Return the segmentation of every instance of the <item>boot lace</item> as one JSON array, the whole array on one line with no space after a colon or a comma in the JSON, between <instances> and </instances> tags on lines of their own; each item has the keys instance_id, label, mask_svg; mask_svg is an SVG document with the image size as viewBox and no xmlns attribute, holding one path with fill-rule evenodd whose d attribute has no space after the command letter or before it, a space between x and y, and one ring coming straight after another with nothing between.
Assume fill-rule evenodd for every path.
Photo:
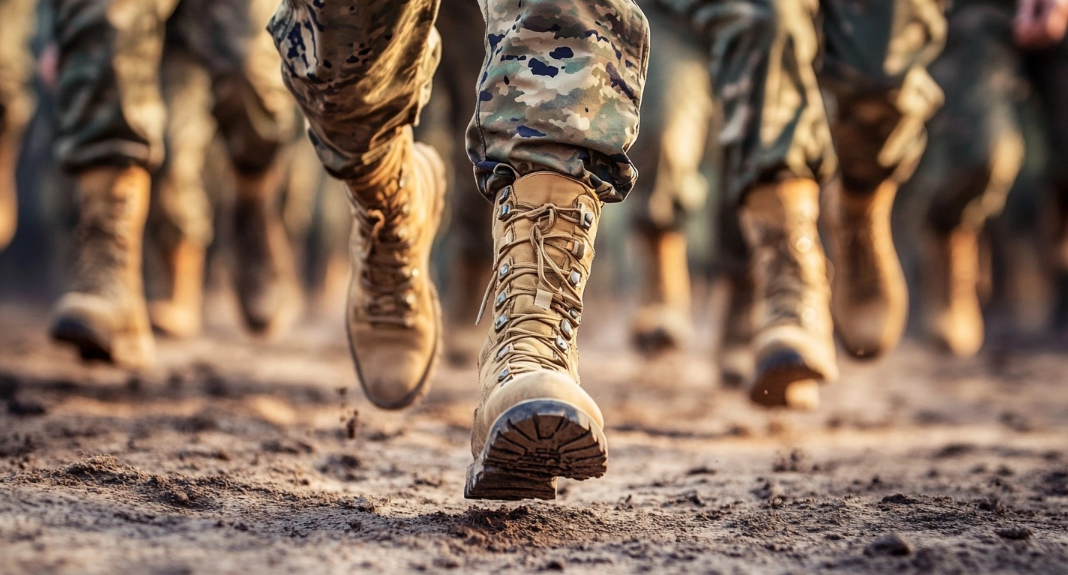
<instances>
[{"instance_id":1,"label":"boot lace","mask_svg":"<svg viewBox=\"0 0 1068 575\"><path fill-rule=\"evenodd\" d=\"M366 320L373 324L410 328L413 324L412 313L415 302L414 285L420 273L420 269L410 267L410 253L411 247L410 232L404 223L410 210L405 194L395 192L373 206L365 206L354 200L352 204L361 248L360 258L363 263L359 279L365 299L364 308Z\"/></svg>"},{"instance_id":2,"label":"boot lace","mask_svg":"<svg viewBox=\"0 0 1068 575\"><path fill-rule=\"evenodd\" d=\"M587 234L552 231L560 220L578 225L584 216L583 208L546 204L537 208L513 212L511 220L525 219L534 222L527 238L517 238L498 247L494 266L497 271L487 287L476 323L480 323L491 295L495 293L494 307L503 309L513 300L521 296L534 298L534 307L545 311L537 312L526 311L513 316L499 315L495 321L494 327L499 335L491 361L508 358L508 366L500 378L502 383L518 373L541 369L570 371L569 353L582 313L580 285L586 279L575 253L567 248L567 244L581 245L580 251L592 249ZM502 255L524 243L529 243L535 255L535 262L502 263ZM549 245L566 255L565 262L573 266L570 271L554 261L547 252ZM522 340L532 340L543 345L529 348L517 346ZM536 286L524 285L520 278L537 276ZM537 322L549 328L545 334L532 328L531 322ZM549 349L551 354L538 353L535 349Z\"/></svg>"}]
</instances>

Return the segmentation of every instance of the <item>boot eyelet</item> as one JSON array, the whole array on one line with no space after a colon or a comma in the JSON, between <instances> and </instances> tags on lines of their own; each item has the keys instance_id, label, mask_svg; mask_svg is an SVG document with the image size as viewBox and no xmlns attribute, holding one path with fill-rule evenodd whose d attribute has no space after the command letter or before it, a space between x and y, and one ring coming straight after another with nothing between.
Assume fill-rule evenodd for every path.
<instances>
[{"instance_id":1,"label":"boot eyelet","mask_svg":"<svg viewBox=\"0 0 1068 575\"><path fill-rule=\"evenodd\" d=\"M502 291L497 297L495 301L496 307L500 307L504 305L507 300L507 295L508 297L507 291Z\"/></svg>"},{"instance_id":2,"label":"boot eyelet","mask_svg":"<svg viewBox=\"0 0 1068 575\"><path fill-rule=\"evenodd\" d=\"M569 280L572 285L578 287L582 280L582 276L580 272L576 271L572 271L569 276Z\"/></svg>"},{"instance_id":3,"label":"boot eyelet","mask_svg":"<svg viewBox=\"0 0 1068 575\"><path fill-rule=\"evenodd\" d=\"M561 332L566 339L571 339L574 335L574 329L572 325L568 320L565 319L561 321L560 328Z\"/></svg>"},{"instance_id":4,"label":"boot eyelet","mask_svg":"<svg viewBox=\"0 0 1068 575\"><path fill-rule=\"evenodd\" d=\"M576 320L576 322L580 320L580 314L578 310L574 308L569 308L568 313L572 319Z\"/></svg>"},{"instance_id":5,"label":"boot eyelet","mask_svg":"<svg viewBox=\"0 0 1068 575\"><path fill-rule=\"evenodd\" d=\"M500 331L505 325L508 321L508 316L502 314L496 318L494 323L494 327L496 331Z\"/></svg>"},{"instance_id":6,"label":"boot eyelet","mask_svg":"<svg viewBox=\"0 0 1068 575\"><path fill-rule=\"evenodd\" d=\"M510 368L506 367L499 372L497 377L498 383L503 383L510 378L511 373L510 372Z\"/></svg>"},{"instance_id":7,"label":"boot eyelet","mask_svg":"<svg viewBox=\"0 0 1068 575\"><path fill-rule=\"evenodd\" d=\"M801 253L806 253L810 251L813 246L813 242L811 238L805 237L801 237L796 240L795 244L795 248Z\"/></svg>"},{"instance_id":8,"label":"boot eyelet","mask_svg":"<svg viewBox=\"0 0 1068 575\"><path fill-rule=\"evenodd\" d=\"M556 343L557 348L564 352L567 352L569 348L569 345L567 341L561 337L558 336L555 343Z\"/></svg>"},{"instance_id":9,"label":"boot eyelet","mask_svg":"<svg viewBox=\"0 0 1068 575\"><path fill-rule=\"evenodd\" d=\"M587 230L591 229L594 222L594 214L591 212L583 212L581 226Z\"/></svg>"},{"instance_id":10,"label":"boot eyelet","mask_svg":"<svg viewBox=\"0 0 1068 575\"><path fill-rule=\"evenodd\" d=\"M498 203L502 204L507 201L510 197L511 193L511 187L509 186L504 188L498 198Z\"/></svg>"},{"instance_id":11,"label":"boot eyelet","mask_svg":"<svg viewBox=\"0 0 1068 575\"><path fill-rule=\"evenodd\" d=\"M497 352L496 357L497 361L502 359L513 350L512 344L508 344Z\"/></svg>"},{"instance_id":12,"label":"boot eyelet","mask_svg":"<svg viewBox=\"0 0 1068 575\"><path fill-rule=\"evenodd\" d=\"M416 302L416 297L414 293L408 292L403 296L402 301L405 306L409 309L413 308Z\"/></svg>"},{"instance_id":13,"label":"boot eyelet","mask_svg":"<svg viewBox=\"0 0 1068 575\"><path fill-rule=\"evenodd\" d=\"M498 219L502 220L506 220L509 216L511 212L511 206L508 204L501 204L498 215Z\"/></svg>"},{"instance_id":14,"label":"boot eyelet","mask_svg":"<svg viewBox=\"0 0 1068 575\"><path fill-rule=\"evenodd\" d=\"M500 266L499 271L499 277L503 278L504 277L508 275L510 271L510 267L509 264L505 263Z\"/></svg>"}]
</instances>

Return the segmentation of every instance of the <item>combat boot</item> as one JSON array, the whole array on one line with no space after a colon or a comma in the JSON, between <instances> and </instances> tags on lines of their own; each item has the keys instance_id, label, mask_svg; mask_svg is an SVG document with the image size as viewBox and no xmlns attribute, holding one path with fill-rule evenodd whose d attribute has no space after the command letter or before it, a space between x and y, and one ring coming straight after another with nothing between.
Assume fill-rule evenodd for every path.
<instances>
[{"instance_id":1,"label":"combat boot","mask_svg":"<svg viewBox=\"0 0 1068 575\"><path fill-rule=\"evenodd\" d=\"M825 258L818 235L819 185L813 180L794 179L755 187L747 193L741 217L744 235L751 255L757 318L753 347L757 364L750 395L754 402L767 406L786 406L798 409L814 409L818 404L818 383L836 380L837 372Z\"/></svg>"},{"instance_id":2,"label":"combat boot","mask_svg":"<svg viewBox=\"0 0 1068 575\"><path fill-rule=\"evenodd\" d=\"M237 196L233 213L234 245L236 260L235 285L245 325L254 334L271 335L279 332L292 323L300 309L301 292L296 275L294 258L277 203L280 186L278 166L256 173L237 173Z\"/></svg>"},{"instance_id":3,"label":"combat boot","mask_svg":"<svg viewBox=\"0 0 1068 575\"><path fill-rule=\"evenodd\" d=\"M726 280L727 288L727 303L722 328L722 333L718 350L718 362L721 386L731 388L741 388L752 380L755 367L755 360L752 346L754 334L754 309L753 292L754 286L749 272L730 275Z\"/></svg>"},{"instance_id":4,"label":"combat boot","mask_svg":"<svg viewBox=\"0 0 1068 575\"><path fill-rule=\"evenodd\" d=\"M979 245L977 233L958 229L946 234L933 234L929 237L927 250L928 268L925 277L928 287L926 291L929 306L927 330L931 337L948 351L956 356L967 357L975 355L981 347L984 339L984 323L978 294L979 272Z\"/></svg>"},{"instance_id":5,"label":"combat boot","mask_svg":"<svg viewBox=\"0 0 1068 575\"><path fill-rule=\"evenodd\" d=\"M692 337L691 306L691 285L687 259L686 238L681 231L647 229L641 234L647 247L649 268L646 274L644 304L639 310L633 329L633 342L640 351L650 354L655 354L684 347Z\"/></svg>"},{"instance_id":6,"label":"combat boot","mask_svg":"<svg viewBox=\"0 0 1068 575\"><path fill-rule=\"evenodd\" d=\"M18 147L17 140L8 135L0 138L0 251L6 248L13 239L17 226L17 192L15 172L18 158Z\"/></svg>"},{"instance_id":7,"label":"combat boot","mask_svg":"<svg viewBox=\"0 0 1068 575\"><path fill-rule=\"evenodd\" d=\"M130 166L126 168L103 167L89 170L78 174L79 220L75 236L76 255L71 290L56 304L50 334L54 340L75 345L83 359L102 360L129 367L145 367L154 361L154 344L148 318L142 284L142 239L151 186L149 173L143 168Z\"/></svg>"},{"instance_id":8,"label":"combat boot","mask_svg":"<svg viewBox=\"0 0 1068 575\"><path fill-rule=\"evenodd\" d=\"M468 470L465 497L472 499L555 499L557 476L580 480L602 476L607 468L607 442L603 432L603 418L597 405L579 385L577 335L583 312L582 294L590 274L601 203L593 191L574 179L550 172L539 172L522 177L498 194L493 232L496 270L481 310L494 319L479 360L480 400L475 412L472 434L473 463Z\"/></svg>"},{"instance_id":9,"label":"combat boot","mask_svg":"<svg viewBox=\"0 0 1068 575\"><path fill-rule=\"evenodd\" d=\"M148 308L152 328L164 334L179 338L191 337L199 333L202 325L202 312L205 253L204 247L187 240L180 240L177 244L164 248L163 263L170 280L170 294L168 298L151 301Z\"/></svg>"},{"instance_id":10,"label":"combat boot","mask_svg":"<svg viewBox=\"0 0 1068 575\"><path fill-rule=\"evenodd\" d=\"M430 146L414 143L409 131L391 146L383 160L364 176L346 181L354 217L351 245L352 272L347 307L347 330L358 379L369 400L382 409L398 409L408 406L426 393L441 345L442 321L438 294L429 274L429 259L434 238L440 224L446 189L445 167L437 153Z\"/></svg>"},{"instance_id":11,"label":"combat boot","mask_svg":"<svg viewBox=\"0 0 1068 575\"><path fill-rule=\"evenodd\" d=\"M849 354L857 358L874 359L893 349L899 342L906 323L908 306L908 291L903 271L896 252L891 231L891 213L898 186L891 182L884 182L871 194L851 194L839 184L832 187L830 227L833 249L834 270L832 292L832 312L838 337Z\"/></svg>"}]
</instances>

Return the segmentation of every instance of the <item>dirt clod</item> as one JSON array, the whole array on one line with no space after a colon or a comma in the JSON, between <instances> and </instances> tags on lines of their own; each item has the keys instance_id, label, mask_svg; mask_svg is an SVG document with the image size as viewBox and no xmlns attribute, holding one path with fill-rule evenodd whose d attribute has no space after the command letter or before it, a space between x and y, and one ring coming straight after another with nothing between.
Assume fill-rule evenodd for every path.
<instances>
[{"instance_id":1,"label":"dirt clod","mask_svg":"<svg viewBox=\"0 0 1068 575\"><path fill-rule=\"evenodd\" d=\"M888 556L906 556L912 554L912 547L907 541L897 534L887 534L880 537L866 546L864 551L866 555L871 556L887 555Z\"/></svg>"}]
</instances>

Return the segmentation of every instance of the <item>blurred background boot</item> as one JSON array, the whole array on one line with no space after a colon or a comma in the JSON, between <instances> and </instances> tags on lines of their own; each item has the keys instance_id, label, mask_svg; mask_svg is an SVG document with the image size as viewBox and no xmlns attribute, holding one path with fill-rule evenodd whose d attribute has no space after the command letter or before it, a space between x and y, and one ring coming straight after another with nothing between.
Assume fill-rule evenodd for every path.
<instances>
[{"instance_id":1,"label":"blurred background boot","mask_svg":"<svg viewBox=\"0 0 1068 575\"><path fill-rule=\"evenodd\" d=\"M17 142L12 142L10 137L1 137L0 142L0 251L7 247L13 239L17 226L17 192L15 174L16 163L18 158L18 151Z\"/></svg>"},{"instance_id":2,"label":"blurred background boot","mask_svg":"<svg viewBox=\"0 0 1068 575\"><path fill-rule=\"evenodd\" d=\"M410 128L392 146L380 163L362 178L345 180L350 195L354 217L351 246L352 272L348 301L347 328L357 376L368 399L382 409L401 409L413 403L428 391L432 374L441 348L442 320L437 291L430 276L429 261L432 245L441 220L446 190L445 167L437 153L429 146L414 143Z\"/></svg>"},{"instance_id":3,"label":"blurred background boot","mask_svg":"<svg viewBox=\"0 0 1068 575\"><path fill-rule=\"evenodd\" d=\"M754 324L755 319L753 294L754 286L750 274L744 272L731 275L725 279L727 294L727 302L718 349L717 363L719 367L721 385L730 388L741 388L752 380L755 368L755 358L753 350Z\"/></svg>"},{"instance_id":4,"label":"blurred background boot","mask_svg":"<svg viewBox=\"0 0 1068 575\"><path fill-rule=\"evenodd\" d=\"M129 367L145 367L154 361L154 343L149 323L142 285L142 240L151 184L149 172L139 167L116 168L106 167L85 171L78 175L79 223L76 231L74 275L70 290L56 304L50 334L54 340L75 346L83 359L102 360Z\"/></svg>"},{"instance_id":5,"label":"blurred background boot","mask_svg":"<svg viewBox=\"0 0 1068 575\"><path fill-rule=\"evenodd\" d=\"M793 179L755 187L746 193L741 217L743 230L751 256L757 310L756 333L752 343L757 363L749 396L754 402L768 407L781 406L797 409L814 409L818 404L818 383L836 379L838 374L830 308L830 291L826 274L826 263L817 228L820 187L814 180Z\"/></svg>"},{"instance_id":6,"label":"blurred background boot","mask_svg":"<svg viewBox=\"0 0 1068 575\"><path fill-rule=\"evenodd\" d=\"M233 213L234 248L236 257L235 282L241 310L246 327L255 334L273 335L288 327L297 316L301 305L301 292L297 278L293 253L281 217L281 211L278 203L279 175L274 167L255 174L237 173L237 196Z\"/></svg>"},{"instance_id":7,"label":"blurred background boot","mask_svg":"<svg viewBox=\"0 0 1068 575\"><path fill-rule=\"evenodd\" d=\"M686 239L682 231L655 229L649 227L640 232L646 249L648 266L643 283L643 302L638 312L632 331L633 342L639 351L648 354L655 354L684 348L692 338L693 329L691 315L691 284L687 260Z\"/></svg>"},{"instance_id":8,"label":"blurred background boot","mask_svg":"<svg viewBox=\"0 0 1068 575\"><path fill-rule=\"evenodd\" d=\"M159 332L172 337L183 338L192 337L200 332L202 324L203 289L206 249L189 241L180 241L176 245L166 248L162 258L162 263L169 278L170 293L165 297L150 301L148 309L152 327Z\"/></svg>"},{"instance_id":9,"label":"blurred background boot","mask_svg":"<svg viewBox=\"0 0 1068 575\"><path fill-rule=\"evenodd\" d=\"M829 188L831 196L829 217L834 268L832 294L832 311L838 336L847 352L855 358L874 359L893 349L900 340L907 320L908 292L903 271L895 249L891 232L890 218L897 187L895 183L885 182L873 192L866 194L852 194L838 182Z\"/></svg>"},{"instance_id":10,"label":"blurred background boot","mask_svg":"<svg viewBox=\"0 0 1068 575\"><path fill-rule=\"evenodd\" d=\"M982 346L984 338L984 324L978 292L980 262L979 257L979 239L976 233L959 228L947 234L932 233L928 240L926 274L923 279L927 286L926 297L928 307L926 328L930 337L955 356L965 357L975 355Z\"/></svg>"}]
</instances>

